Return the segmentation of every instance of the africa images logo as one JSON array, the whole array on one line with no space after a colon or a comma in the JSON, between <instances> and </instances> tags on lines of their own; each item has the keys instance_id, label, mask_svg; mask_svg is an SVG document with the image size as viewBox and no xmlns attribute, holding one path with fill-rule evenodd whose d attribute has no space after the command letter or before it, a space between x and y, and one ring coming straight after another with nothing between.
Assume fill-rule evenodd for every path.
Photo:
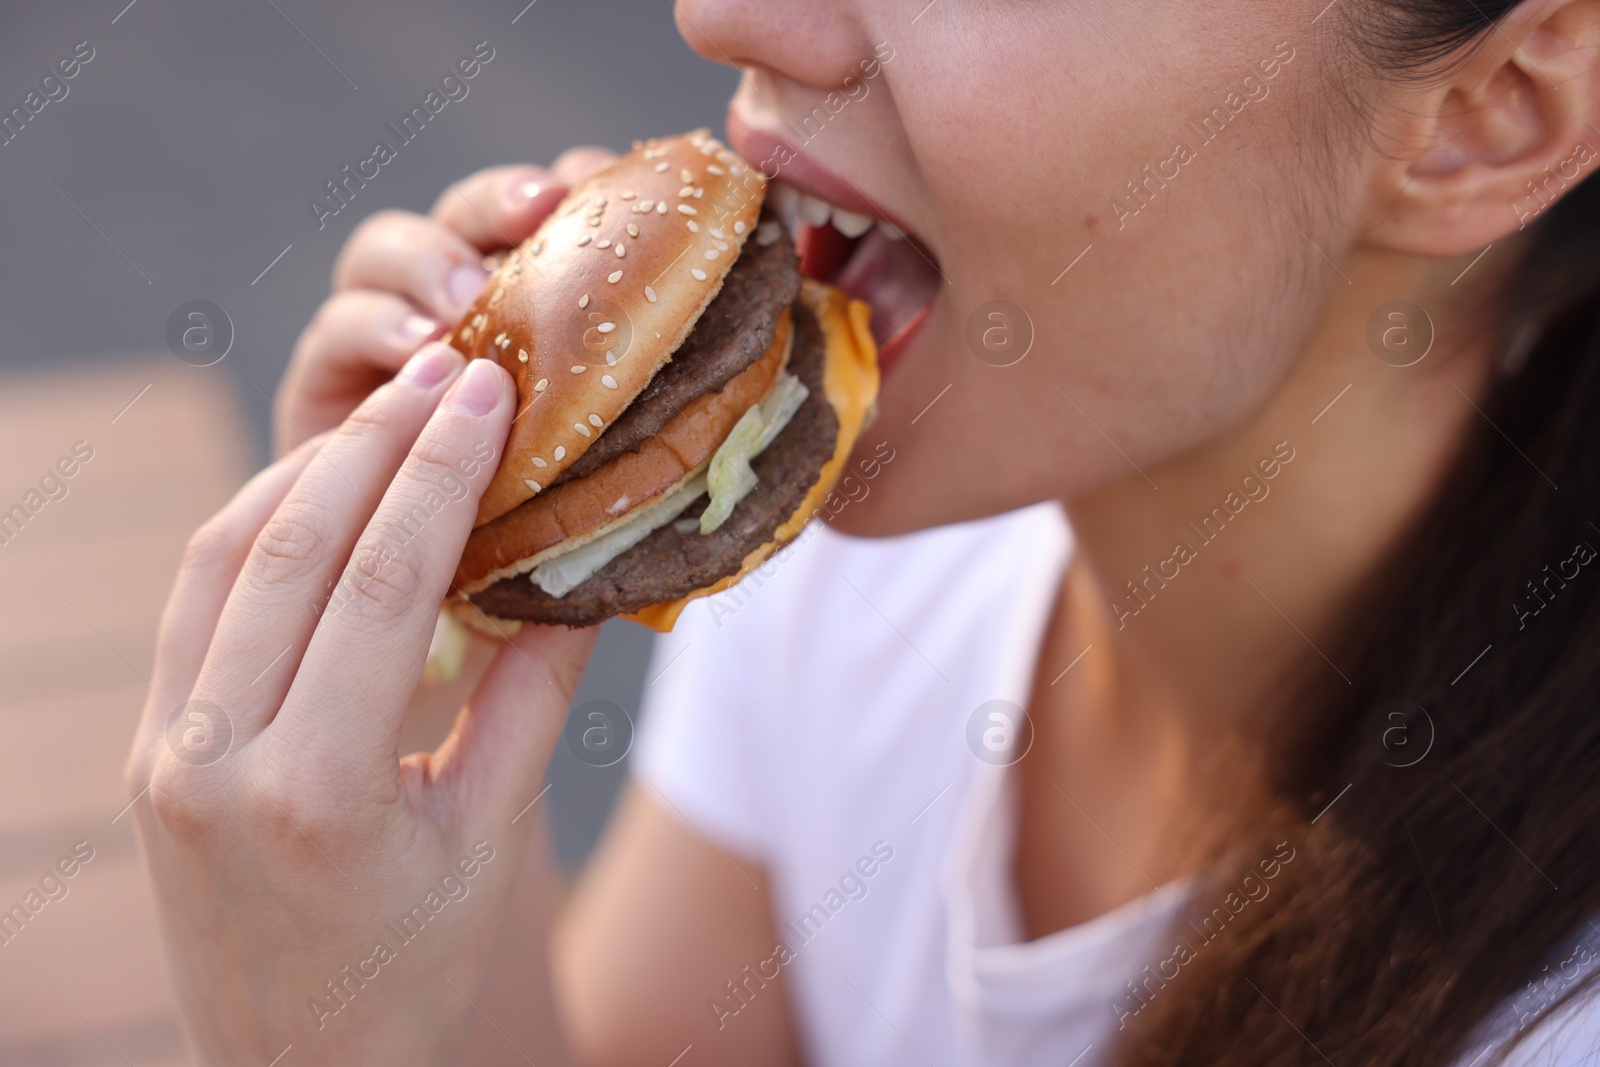
<instances>
[{"instance_id":1,"label":"africa images logo","mask_svg":"<svg viewBox=\"0 0 1600 1067\"><path fill-rule=\"evenodd\" d=\"M439 81L437 90L431 90L401 118L398 127L392 120L385 125L396 143L392 145L387 138L374 142L371 154L353 165L345 164L337 178L324 182L327 198L311 197L306 202L319 231L325 227L328 219L338 215L369 182L378 178L383 168L397 158L399 150L420 136L425 127L451 103L465 100L471 91L469 84L497 54L486 40L473 45L470 55L459 59Z\"/></svg>"}]
</instances>

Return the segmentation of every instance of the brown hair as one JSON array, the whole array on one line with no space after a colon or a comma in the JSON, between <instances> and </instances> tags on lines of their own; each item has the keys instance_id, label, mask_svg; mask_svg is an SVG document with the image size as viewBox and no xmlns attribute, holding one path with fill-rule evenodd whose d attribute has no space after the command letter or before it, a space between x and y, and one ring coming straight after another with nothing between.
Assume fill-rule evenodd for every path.
<instances>
[{"instance_id":1,"label":"brown hair","mask_svg":"<svg viewBox=\"0 0 1600 1067\"><path fill-rule=\"evenodd\" d=\"M1349 598L1333 640L1320 646L1353 683L1330 685L1320 657L1302 674L1277 716L1295 730L1273 746L1274 787L1287 809L1214 866L1194 893L1194 911L1172 933L1191 950L1130 991L1119 1064L1444 1066L1483 1051L1481 1023L1505 1009L1511 1039L1526 1035L1560 1003L1592 988L1600 954L1581 945L1600 906L1600 713L1600 369L1600 182L1573 187L1529 226L1530 242L1497 306L1508 368L1481 404L1483 414L1434 500L1374 574ZM1426 77L1448 67L1488 35L1516 0L1369 0L1342 11L1359 62L1382 77ZM1294 856L1274 870L1269 897L1201 927L1250 874L1259 881L1285 841Z\"/></svg>"}]
</instances>

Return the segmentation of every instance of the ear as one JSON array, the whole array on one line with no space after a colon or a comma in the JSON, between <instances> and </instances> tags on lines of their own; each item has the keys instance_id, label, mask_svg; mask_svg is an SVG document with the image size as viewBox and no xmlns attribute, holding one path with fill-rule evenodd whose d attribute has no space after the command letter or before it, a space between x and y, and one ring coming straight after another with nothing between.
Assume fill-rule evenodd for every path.
<instances>
[{"instance_id":1,"label":"ear","mask_svg":"<svg viewBox=\"0 0 1600 1067\"><path fill-rule=\"evenodd\" d=\"M1373 174L1369 201L1384 219L1364 236L1369 243L1414 255L1445 258L1468 254L1531 224L1563 195L1600 165L1600 0L1527 0L1485 32L1450 76L1393 102L1397 115L1405 115L1404 132Z\"/></svg>"}]
</instances>

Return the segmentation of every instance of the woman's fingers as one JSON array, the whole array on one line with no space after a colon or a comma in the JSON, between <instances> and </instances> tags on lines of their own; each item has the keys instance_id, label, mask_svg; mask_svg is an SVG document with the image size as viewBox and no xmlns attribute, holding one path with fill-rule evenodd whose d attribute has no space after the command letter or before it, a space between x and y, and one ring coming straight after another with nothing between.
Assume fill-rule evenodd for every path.
<instances>
[{"instance_id":1,"label":"woman's fingers","mask_svg":"<svg viewBox=\"0 0 1600 1067\"><path fill-rule=\"evenodd\" d=\"M144 767L140 779L147 781L151 746L163 732L171 712L189 698L203 665L219 617L253 541L314 456L322 440L314 438L251 478L233 498L191 537L158 630L154 677L132 756Z\"/></svg>"},{"instance_id":2,"label":"woman's fingers","mask_svg":"<svg viewBox=\"0 0 1600 1067\"><path fill-rule=\"evenodd\" d=\"M485 169L451 184L436 201L430 214L432 219L478 249L486 252L514 246L530 235L564 195L566 189L547 170L529 165L511 165Z\"/></svg>"},{"instance_id":3,"label":"woman's fingers","mask_svg":"<svg viewBox=\"0 0 1600 1067\"><path fill-rule=\"evenodd\" d=\"M278 427L280 450L338 425L349 413L353 405L396 372L423 344L440 336L447 327L402 296L375 290L351 290L337 293L324 302L298 342L280 390L279 407L283 424Z\"/></svg>"},{"instance_id":4,"label":"woman's fingers","mask_svg":"<svg viewBox=\"0 0 1600 1067\"><path fill-rule=\"evenodd\" d=\"M287 699L264 739L270 748L335 779L346 780L351 772L393 771L400 721L420 676L441 601L445 597L476 514L477 502L495 469L512 418L515 394L510 377L493 360L473 360L440 402L359 537L301 662Z\"/></svg>"},{"instance_id":5,"label":"woman's fingers","mask_svg":"<svg viewBox=\"0 0 1600 1067\"><path fill-rule=\"evenodd\" d=\"M315 628L341 609L336 584L364 528L450 382L459 374L465 360L447 345L428 344L390 382L373 393L326 441L254 540L219 621L195 694L222 706L232 720L236 736L251 737L270 720L286 694Z\"/></svg>"},{"instance_id":6,"label":"woman's fingers","mask_svg":"<svg viewBox=\"0 0 1600 1067\"><path fill-rule=\"evenodd\" d=\"M531 234L573 185L583 181L616 155L607 149L587 146L566 151L549 170L528 165L509 165L484 169L452 184L441 194L430 213L432 218L485 252L515 246Z\"/></svg>"},{"instance_id":7,"label":"woman's fingers","mask_svg":"<svg viewBox=\"0 0 1600 1067\"><path fill-rule=\"evenodd\" d=\"M440 749L436 776L451 795L457 811L503 825L518 814L537 793L600 628L575 629L526 624L515 635L507 639L471 697L447 743Z\"/></svg>"},{"instance_id":8,"label":"woman's fingers","mask_svg":"<svg viewBox=\"0 0 1600 1067\"><path fill-rule=\"evenodd\" d=\"M602 167L617 157L615 152L601 146L578 146L564 152L551 167L551 174L559 183L570 187L586 180Z\"/></svg>"},{"instance_id":9,"label":"woman's fingers","mask_svg":"<svg viewBox=\"0 0 1600 1067\"><path fill-rule=\"evenodd\" d=\"M480 292L487 278L480 251L451 229L427 218L402 211L383 211L364 219L343 247L333 270L333 289L383 289L401 295L441 321L453 323Z\"/></svg>"}]
</instances>

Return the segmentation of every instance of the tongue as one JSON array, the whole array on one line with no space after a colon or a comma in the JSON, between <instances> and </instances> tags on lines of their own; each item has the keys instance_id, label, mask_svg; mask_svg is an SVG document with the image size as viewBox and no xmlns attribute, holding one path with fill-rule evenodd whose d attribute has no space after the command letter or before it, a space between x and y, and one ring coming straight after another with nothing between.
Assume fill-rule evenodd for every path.
<instances>
[{"instance_id":1,"label":"tongue","mask_svg":"<svg viewBox=\"0 0 1600 1067\"><path fill-rule=\"evenodd\" d=\"M875 227L854 243L836 232L832 226L816 227L804 226L800 244L803 255L803 270L808 276L829 281L849 295L867 302L872 310L871 329L876 341L882 347L915 321L935 296L943 278L927 257L908 240L892 240Z\"/></svg>"}]
</instances>

